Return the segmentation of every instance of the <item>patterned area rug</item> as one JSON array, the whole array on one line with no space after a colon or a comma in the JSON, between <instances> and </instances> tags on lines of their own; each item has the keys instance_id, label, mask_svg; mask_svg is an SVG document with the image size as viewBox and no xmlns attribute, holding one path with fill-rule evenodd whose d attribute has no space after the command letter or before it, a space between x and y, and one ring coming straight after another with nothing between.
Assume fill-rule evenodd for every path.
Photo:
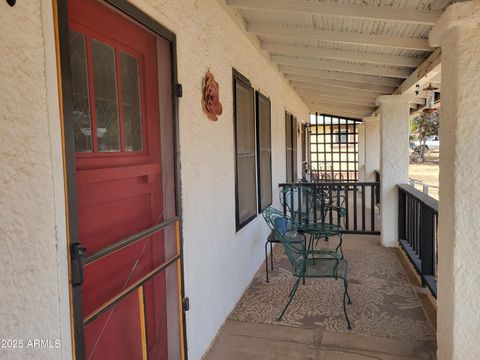
<instances>
[{"instance_id":1,"label":"patterned area rug","mask_svg":"<svg viewBox=\"0 0 480 360\"><path fill-rule=\"evenodd\" d=\"M230 316L231 320L324 330L332 332L347 332L373 336L389 337L405 340L414 340L435 341L435 330L424 314L420 302L408 280L395 249L372 245L343 250L349 265L349 293L353 303L347 309L353 330L349 332L343 313L342 303L343 295L343 284L341 280L327 279L308 279L305 286L301 285L281 322L275 321L286 303L288 294L294 282L287 258L280 245L274 248L274 270L270 277L270 282L266 283L264 266L260 269L242 298Z\"/></svg>"}]
</instances>

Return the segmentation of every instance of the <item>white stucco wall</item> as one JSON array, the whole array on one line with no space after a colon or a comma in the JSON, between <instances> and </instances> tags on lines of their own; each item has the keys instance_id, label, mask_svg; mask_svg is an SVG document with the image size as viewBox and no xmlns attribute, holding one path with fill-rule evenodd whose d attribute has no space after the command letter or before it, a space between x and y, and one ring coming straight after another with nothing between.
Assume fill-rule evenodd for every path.
<instances>
[{"instance_id":1,"label":"white stucco wall","mask_svg":"<svg viewBox=\"0 0 480 360\"><path fill-rule=\"evenodd\" d=\"M480 43L480 1L471 1L453 5L448 8L432 31L430 37L430 45L442 47L442 97L440 131L441 139L438 247L438 322L437 330L438 348L437 359L445 360L479 359L480 343L478 339L480 332L480 314L478 307L480 276L480 244L479 239L480 229L479 214L480 194L478 190L480 174L480 129L478 119L480 108L478 97L480 89L479 51Z\"/></svg>"},{"instance_id":2,"label":"white stucco wall","mask_svg":"<svg viewBox=\"0 0 480 360\"><path fill-rule=\"evenodd\" d=\"M18 1L14 8L10 8L4 1L0 2L0 199L0 236L2 247L0 254L0 339L17 339L17 346L23 340L23 349L0 349L0 358L15 359L53 359L68 358L71 354L69 314L69 302L67 280L66 228L64 198L63 166L55 60L53 22L51 1ZM61 349L41 349L28 347L28 340L61 340Z\"/></svg>"},{"instance_id":3,"label":"white stucco wall","mask_svg":"<svg viewBox=\"0 0 480 360\"><path fill-rule=\"evenodd\" d=\"M308 109L228 14L222 1L210 0L179 1L131 0L135 5L177 34L178 75L184 91L180 103L180 131L185 279L186 293L190 297L191 309L187 314L187 328L190 360L200 359L247 286L263 260L263 245L268 231L260 216L239 232L235 232L234 146L233 135L232 66L252 81L253 86L272 99L272 141L274 204L278 206L278 183L285 180L285 148L284 115L285 108L300 120L308 120ZM65 221L60 119L58 109L54 44L51 5L49 0L18 1L14 9L0 1L0 104L0 157L1 161L0 182L0 231L4 248L0 255L0 319L0 338L62 338L62 350L29 352L30 356L39 359L57 359L70 357ZM210 68L220 85L220 94L224 112L217 123L209 121L202 112L200 102L203 76ZM27 358L28 353L8 352L8 358Z\"/></svg>"},{"instance_id":4,"label":"white stucco wall","mask_svg":"<svg viewBox=\"0 0 480 360\"><path fill-rule=\"evenodd\" d=\"M365 127L365 181L374 181L375 179L374 170L380 171L380 122L379 117L372 116L363 119L365 123L364 127Z\"/></svg>"},{"instance_id":5,"label":"white stucco wall","mask_svg":"<svg viewBox=\"0 0 480 360\"><path fill-rule=\"evenodd\" d=\"M366 170L365 166L366 154L366 138L365 123L361 123L358 127L358 177L360 182L366 181Z\"/></svg>"},{"instance_id":6,"label":"white stucco wall","mask_svg":"<svg viewBox=\"0 0 480 360\"><path fill-rule=\"evenodd\" d=\"M377 99L377 104L381 106L380 113L380 206L382 219L381 224L381 241L383 246L394 247L398 245L398 195L397 184L408 183L408 134L409 98L405 95L387 95L381 96Z\"/></svg>"}]
</instances>

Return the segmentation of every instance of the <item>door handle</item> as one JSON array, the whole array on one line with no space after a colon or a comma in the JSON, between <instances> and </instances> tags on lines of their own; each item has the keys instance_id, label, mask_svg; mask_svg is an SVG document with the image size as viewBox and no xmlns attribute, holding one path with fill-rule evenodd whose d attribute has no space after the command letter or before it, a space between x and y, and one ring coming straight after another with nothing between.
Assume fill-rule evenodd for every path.
<instances>
[{"instance_id":1,"label":"door handle","mask_svg":"<svg viewBox=\"0 0 480 360\"><path fill-rule=\"evenodd\" d=\"M86 248L79 243L75 243L71 245L71 252L70 250L71 258L71 269L72 287L82 286L84 278L83 274L84 262L84 255Z\"/></svg>"}]
</instances>

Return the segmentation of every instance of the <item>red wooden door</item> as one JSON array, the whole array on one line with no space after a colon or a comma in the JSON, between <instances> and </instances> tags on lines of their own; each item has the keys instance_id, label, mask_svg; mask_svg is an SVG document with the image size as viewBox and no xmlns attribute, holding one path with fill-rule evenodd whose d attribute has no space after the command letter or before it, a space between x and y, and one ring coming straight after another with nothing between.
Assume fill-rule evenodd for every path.
<instances>
[{"instance_id":1,"label":"red wooden door","mask_svg":"<svg viewBox=\"0 0 480 360\"><path fill-rule=\"evenodd\" d=\"M163 134L162 119L171 115L171 99L165 100L166 89L171 89L171 77L164 76L171 72L170 44L104 4L94 0L69 0L68 7L70 35L70 55L73 91L73 119L75 136L79 234L81 244L87 249L82 294L84 326L85 359L168 359L169 325L167 318L167 280L165 271L160 271L139 287L134 285L178 253L175 241L175 229L167 227L143 237L139 234L175 216L171 186L166 186L172 176L163 162L172 160L172 150L165 147L174 143ZM136 241L125 241L136 237ZM98 312L102 307L108 310Z\"/></svg>"}]
</instances>

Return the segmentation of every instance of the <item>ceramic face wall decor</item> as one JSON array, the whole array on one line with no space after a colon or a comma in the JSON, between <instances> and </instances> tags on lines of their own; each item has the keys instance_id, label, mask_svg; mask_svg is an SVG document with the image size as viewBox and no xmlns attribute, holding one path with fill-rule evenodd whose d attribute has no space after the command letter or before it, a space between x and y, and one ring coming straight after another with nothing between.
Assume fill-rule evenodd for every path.
<instances>
[{"instance_id":1,"label":"ceramic face wall decor","mask_svg":"<svg viewBox=\"0 0 480 360\"><path fill-rule=\"evenodd\" d=\"M223 109L221 104L219 100L219 84L215 80L214 75L209 71L207 71L204 81L203 91L202 98L202 106L203 110L207 115L210 120L214 121L218 121L218 116L222 114Z\"/></svg>"}]
</instances>

